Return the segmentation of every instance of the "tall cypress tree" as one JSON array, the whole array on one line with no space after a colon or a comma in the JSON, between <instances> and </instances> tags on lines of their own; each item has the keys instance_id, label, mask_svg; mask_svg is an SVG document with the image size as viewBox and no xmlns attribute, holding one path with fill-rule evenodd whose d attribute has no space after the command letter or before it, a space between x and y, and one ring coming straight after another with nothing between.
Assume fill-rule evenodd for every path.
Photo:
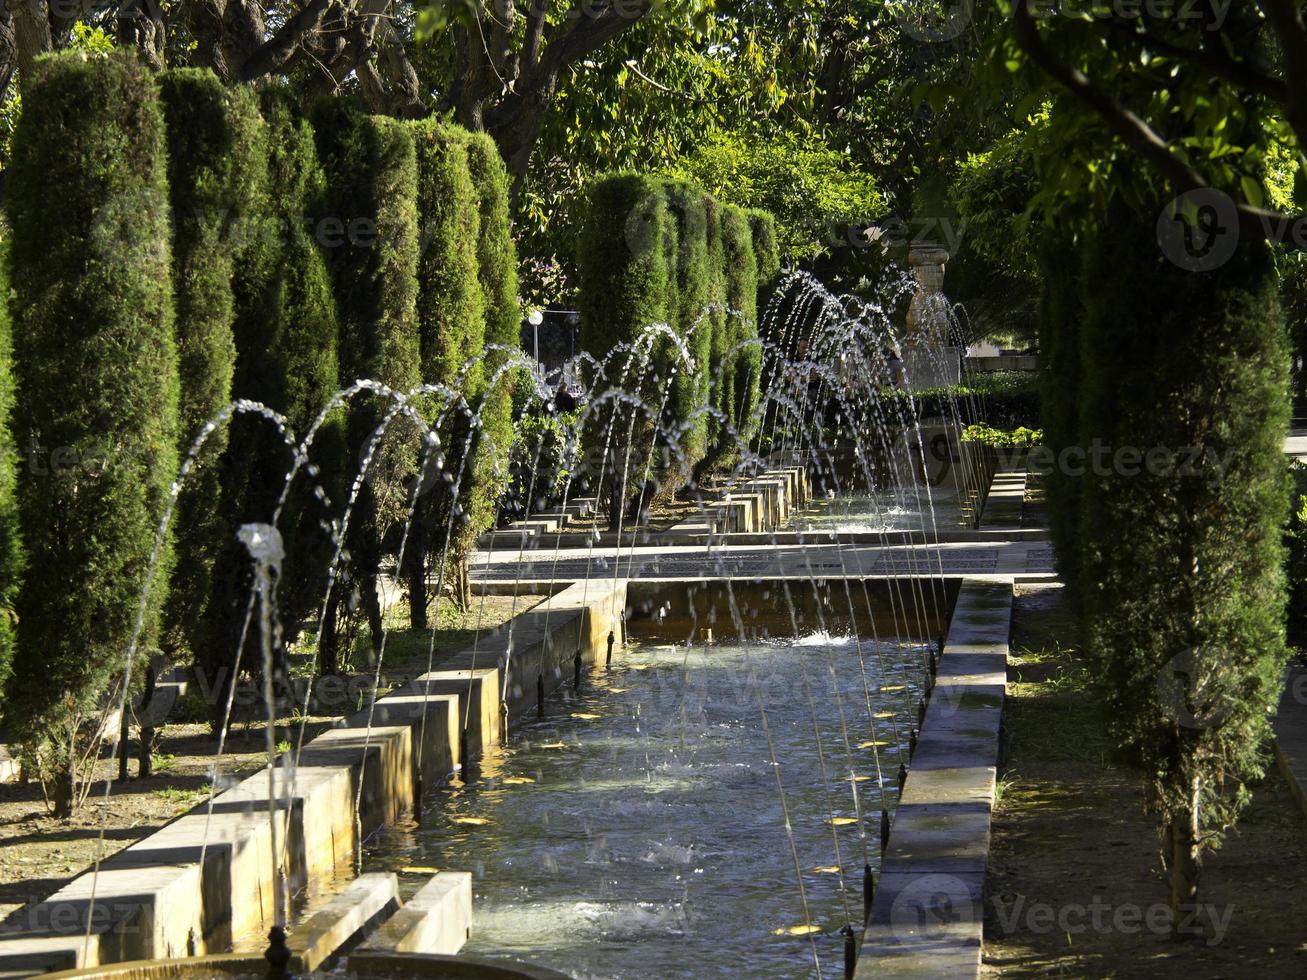
<instances>
[{"instance_id":1,"label":"tall cypress tree","mask_svg":"<svg viewBox=\"0 0 1307 980\"><path fill-rule=\"evenodd\" d=\"M418 266L418 333L420 340L422 381L459 390L469 406L477 403L483 386L485 365L472 359L484 353L486 330L485 298L479 275L478 247L481 231L481 216L465 138L458 131L435 120L424 120L412 125L416 146L419 213L423 219L421 255ZM461 541L467 522L466 503L473 492L477 474L468 453L475 438L469 418L444 398L434 399L433 417L443 410L446 419L441 431L443 461L440 472L428 474L415 528L422 546L409 550L410 622L415 629L426 626L428 556L438 558L448 550L453 566L462 566L453 539L446 549L445 535L452 522L453 538ZM461 586L455 592L465 598Z\"/></svg>"},{"instance_id":2,"label":"tall cypress tree","mask_svg":"<svg viewBox=\"0 0 1307 980\"><path fill-rule=\"evenodd\" d=\"M1287 513L1282 442L1288 419L1286 340L1268 248L1245 239L1227 265L1207 273L1184 272L1158 253L1155 226L1160 207L1133 212L1121 207L1103 224L1114 231L1096 241L1087 266L1081 356L1081 444L1091 452L1081 487L1080 583L1087 645L1096 662L1113 732L1146 773L1149 805L1160 814L1173 905L1193 903L1201 852L1215 845L1249 795L1248 784L1263 773L1270 714L1278 700L1285 649L1281 527Z\"/></svg>"},{"instance_id":3,"label":"tall cypress tree","mask_svg":"<svg viewBox=\"0 0 1307 980\"><path fill-rule=\"evenodd\" d=\"M16 639L15 610L26 562L19 522L17 498L17 456L12 431L12 417L15 399L12 326L9 309L8 242L0 244L0 691L9 683Z\"/></svg>"},{"instance_id":4,"label":"tall cypress tree","mask_svg":"<svg viewBox=\"0 0 1307 980\"><path fill-rule=\"evenodd\" d=\"M233 324L236 315L233 280L248 216L247 207L263 194L266 162L261 120L253 91L245 87L227 88L210 70L182 69L162 73L157 80L167 129L169 186L173 235L172 273L180 378L179 449L184 455L204 425L231 401L236 352ZM203 612L212 588L213 564L228 526L221 512L221 473L218 461L227 443L227 428L210 435L180 497L174 525L178 551L187 557L175 567L166 618L165 644L169 651L196 650L203 645ZM148 753L142 753L142 766L148 765Z\"/></svg>"},{"instance_id":5,"label":"tall cypress tree","mask_svg":"<svg viewBox=\"0 0 1307 980\"><path fill-rule=\"evenodd\" d=\"M581 346L601 361L619 344L636 342L652 324L668 321L666 242L669 218L662 189L656 181L634 174L617 174L596 181L591 188L579 247ZM641 360L620 352L610 360L605 388L639 394L647 412L613 402L590 418L583 438L592 456L607 447L604 482L609 494L609 525L615 530L630 496L631 472L638 474L650 446L653 430L650 416L661 400L651 372L642 369ZM629 360L630 370L620 377Z\"/></svg>"},{"instance_id":6,"label":"tall cypress tree","mask_svg":"<svg viewBox=\"0 0 1307 980\"><path fill-rule=\"evenodd\" d=\"M324 180L311 129L285 88L268 88L260 94L265 125L252 154L257 166L242 234L237 239L241 252L233 283L236 356L232 395L266 405L284 416L300 438L338 387L338 328L334 301L323 256L311 232L320 209ZM230 687L240 667L253 671L258 663L252 635L248 637L241 664L235 657L252 587L249 556L235 535L241 523L271 521L293 461L280 436L261 418L238 416L231 422L231 448L223 459L221 512L225 521L197 664L207 677L215 719L221 721ZM278 588L278 608L285 638L293 640L303 621L319 612L332 544L320 525L337 515L325 511L306 472L300 476L281 519L287 554ZM320 431L310 458L319 470L318 481L337 511L344 492L345 451L342 419L333 416Z\"/></svg>"},{"instance_id":7,"label":"tall cypress tree","mask_svg":"<svg viewBox=\"0 0 1307 980\"><path fill-rule=\"evenodd\" d=\"M157 530L177 468L178 362L173 335L164 126L154 83L135 56L75 53L42 59L24 78L23 112L14 135L7 200L12 230L16 379L23 396L16 404L15 431L29 457L19 476L19 505L25 540L41 561L31 563L18 603L18 649L8 694L16 730L28 732L53 775L50 790L57 814L69 815L80 797L78 759L88 757L82 744L105 696L117 686L144 588L153 586L144 621L146 647L156 639L170 564L167 554L151 569Z\"/></svg>"},{"instance_id":8,"label":"tall cypress tree","mask_svg":"<svg viewBox=\"0 0 1307 980\"><path fill-rule=\"evenodd\" d=\"M518 291L517 250L513 239L510 212L510 178L495 142L486 134L461 131L467 146L468 164L477 198L480 217L477 251L478 271L485 312L484 340L486 345L510 350L488 350L485 356L480 401L481 426L472 473L474 479L465 503L466 522L461 540L454 542L459 576L467 589L467 558L478 536L494 524L497 503L507 489L510 452L514 436L512 399L515 371L501 375L491 388L491 381L519 347L522 317Z\"/></svg>"},{"instance_id":9,"label":"tall cypress tree","mask_svg":"<svg viewBox=\"0 0 1307 980\"><path fill-rule=\"evenodd\" d=\"M679 369L669 408L669 419L679 428L708 402L710 395L714 321L709 309L712 298L713 273L710 267L707 206L703 193L696 185L681 181L669 181L665 189L669 211L675 222L677 248L674 268L678 287L676 295L677 303L672 324L689 349L696 368L694 373ZM687 434L682 449L687 462L692 466L704 457L707 450L708 416L702 416Z\"/></svg>"},{"instance_id":10,"label":"tall cypress tree","mask_svg":"<svg viewBox=\"0 0 1307 980\"><path fill-rule=\"evenodd\" d=\"M416 388L421 380L421 353L416 309L418 258L417 166L412 128L395 120L371 115L345 99L320 104L314 115L318 149L327 178L324 219L340 222L346 234L326 249L340 318L342 380L370 379L402 392ZM354 510L348 540L350 559L348 574L361 596L375 648L381 637L381 608L377 590L382 554L398 547L399 533L410 503L410 480L415 474L420 451L417 426L397 416L379 447ZM373 435L390 408L376 399L354 404L348 419L349 458L361 464ZM335 633L327 631L321 639L323 670L335 670Z\"/></svg>"},{"instance_id":11,"label":"tall cypress tree","mask_svg":"<svg viewBox=\"0 0 1307 980\"><path fill-rule=\"evenodd\" d=\"M723 209L722 226L723 253L728 305L733 312L729 322L727 350L735 349L725 369L732 371L734 379L728 413L743 437L747 437L747 428L759 399L759 385L762 361L760 348L755 344L740 346L757 336L758 300L759 284L757 260L748 213L733 205Z\"/></svg>"}]
</instances>

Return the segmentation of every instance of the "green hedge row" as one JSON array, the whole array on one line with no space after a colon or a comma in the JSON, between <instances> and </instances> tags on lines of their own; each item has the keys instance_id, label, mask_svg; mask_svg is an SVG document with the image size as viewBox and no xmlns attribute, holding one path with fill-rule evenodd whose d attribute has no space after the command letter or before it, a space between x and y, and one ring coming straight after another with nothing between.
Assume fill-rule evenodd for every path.
<instances>
[{"instance_id":1,"label":"green hedge row","mask_svg":"<svg viewBox=\"0 0 1307 980\"><path fill-rule=\"evenodd\" d=\"M13 730L28 732L51 780L48 789L59 814L72 812L87 724L100 710L100 700L121 672L143 589L152 575L161 584L172 566L167 551L152 565L156 532L178 465L178 365L171 288L165 127L153 78L135 58L66 56L44 60L24 75L23 112L14 135L7 199L12 234L9 255L17 398L13 420L15 439L32 454L20 469L17 489L20 523L31 560L17 601L18 643L5 706ZM147 643L157 636L164 588L154 589L144 620Z\"/></svg>"},{"instance_id":2,"label":"green hedge row","mask_svg":"<svg viewBox=\"0 0 1307 980\"><path fill-rule=\"evenodd\" d=\"M139 649L192 657L212 693L217 721L237 671L258 672L254 643L237 653L250 595L250 560L235 534L241 523L273 520L294 455L270 419L241 411L211 434L179 499L170 538L151 567L158 527L184 452L202 427L235 398L264 403L302 437L339 390L364 377L404 392L425 382L456 386L481 419L476 428L460 413L445 414L443 465L464 470L455 523L449 551L456 562L491 521L508 473L513 427L509 365L520 322L506 170L492 141L451 127L373 117L348 100L330 100L306 115L283 88L227 88L207 71L172 71L153 77L130 55L50 56L23 77L23 114L13 141L4 272L14 291L0 307L0 670L6 722L25 728L62 813L75 805L89 722L120 676L147 575L155 575ZM352 515L341 594L361 593L376 639L381 617L375 587L381 556L396 554L414 489L426 500L448 498L448 486L414 482L422 452L420 424L386 400L365 393L327 415L280 517L288 551L277 588L283 635L290 641L321 609L334 530L373 432L388 425ZM322 669L332 671L344 606L337 595L319 642ZM444 548L439 536L417 533L409 544L423 564ZM443 399L419 398L410 407L424 425L436 421ZM449 450L456 442L472 448L465 460ZM20 540L35 559L25 572Z\"/></svg>"},{"instance_id":3,"label":"green hedge row","mask_svg":"<svg viewBox=\"0 0 1307 980\"><path fill-rule=\"evenodd\" d=\"M640 396L645 410L609 411L590 425L586 439L592 450L608 444L611 481L610 523L637 492L646 497L681 485L706 458L720 458L739 448L729 433L748 439L760 398L761 347L757 344L760 293L771 288L781 273L773 219L767 214L722 205L693 184L627 173L604 177L591 186L579 246L581 347L608 365L606 388L623 388ZM686 430L677 453L651 442L660 408L663 426ZM670 326L677 340L649 330L658 323ZM638 345L638 351L613 354L622 345ZM692 358L692 371L684 362L684 351Z\"/></svg>"},{"instance_id":4,"label":"green hedge row","mask_svg":"<svg viewBox=\"0 0 1307 980\"><path fill-rule=\"evenodd\" d=\"M1110 727L1118 743L1146 774L1148 807L1159 814L1173 904L1191 903L1201 852L1217 845L1265 769L1264 751L1286 656L1282 528L1288 513L1282 439L1288 423L1286 333L1266 244L1245 240L1224 267L1199 274L1179 269L1159 253L1154 229L1160 205L1133 212L1120 205L1102 225L1113 232L1090 242L1078 281L1050 283L1050 309L1065 314L1047 325L1059 329L1046 366L1050 437L1055 448L1095 449L1102 464L1058 471L1048 499L1057 543L1079 593L1083 633Z\"/></svg>"}]
</instances>

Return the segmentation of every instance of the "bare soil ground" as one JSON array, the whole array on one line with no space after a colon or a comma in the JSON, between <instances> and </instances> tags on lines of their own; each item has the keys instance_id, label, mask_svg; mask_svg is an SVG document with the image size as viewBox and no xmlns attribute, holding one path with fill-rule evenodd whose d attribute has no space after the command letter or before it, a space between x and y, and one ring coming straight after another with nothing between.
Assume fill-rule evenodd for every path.
<instances>
[{"instance_id":1,"label":"bare soil ground","mask_svg":"<svg viewBox=\"0 0 1307 980\"><path fill-rule=\"evenodd\" d=\"M50 817L39 781L0 786L0 920L27 903L45 899L94 863L143 838L207 798L217 742L203 716L204 705L188 699L173 713L174 718L188 718L163 726L154 755L154 775L110 784L106 799L106 780L117 772L117 763L104 757L96 763L92 790L81 810L69 822ZM478 629L494 629L543 600L541 596L498 597L474 598L471 608L462 614L441 602L435 650L435 664L470 646ZM264 766L264 722L241 720L232 724L219 772L219 785L239 780ZM397 606L386 613L390 631L384 665L400 673L426 668L433 632L406 630L406 610ZM286 719L277 725L277 743L295 744L303 722L306 742L327 727L333 718L311 716L306 719ZM355 669L366 669L363 655L356 653ZM134 754L130 772L137 772Z\"/></svg>"},{"instance_id":2,"label":"bare soil ground","mask_svg":"<svg viewBox=\"0 0 1307 980\"><path fill-rule=\"evenodd\" d=\"M1199 935L1175 939L1161 926L1168 893L1160 875L1155 820L1143 812L1141 774L1116 763L1075 642L1074 619L1061 586L1021 587L1014 613L1014 632L1005 721L1009 740L994 823L987 894L984 977L1173 977L1189 979L1250 976L1307 977L1307 896L1300 885L1307 866L1307 822L1273 763L1234 832L1204 866L1199 900L1211 907Z\"/></svg>"}]
</instances>

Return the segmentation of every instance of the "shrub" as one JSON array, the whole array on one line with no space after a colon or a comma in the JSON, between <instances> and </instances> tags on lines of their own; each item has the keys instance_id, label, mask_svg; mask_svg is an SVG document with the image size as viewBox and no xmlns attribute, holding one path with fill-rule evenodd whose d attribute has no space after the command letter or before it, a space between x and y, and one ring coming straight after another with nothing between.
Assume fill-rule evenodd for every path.
<instances>
[{"instance_id":1,"label":"shrub","mask_svg":"<svg viewBox=\"0 0 1307 980\"><path fill-rule=\"evenodd\" d=\"M715 273L710 267L706 201L701 190L691 183L668 180L664 186L668 207L676 229L675 279L677 303L672 326L687 346L697 368L691 373L678 366L666 420L678 428L683 427L699 408L709 403L711 383L710 369L713 350L714 314L708 313ZM687 463L696 464L707 452L708 418L702 414L699 420L686 434L681 449Z\"/></svg>"},{"instance_id":2,"label":"shrub","mask_svg":"<svg viewBox=\"0 0 1307 980\"><path fill-rule=\"evenodd\" d=\"M1080 410L1080 322L1083 316L1080 264L1071 258L1077 251L1070 241L1049 241L1043 247L1038 261L1043 272L1039 332L1040 336L1039 378L1046 443L1056 459L1070 447L1081 445ZM1081 477L1054 465L1045 481L1049 528L1059 573L1078 598L1079 529Z\"/></svg>"},{"instance_id":3,"label":"shrub","mask_svg":"<svg viewBox=\"0 0 1307 980\"><path fill-rule=\"evenodd\" d=\"M15 133L7 199L13 235L10 257L14 295L15 379L24 396L16 402L15 432L22 445L49 447L50 460L32 458L19 475L20 522L31 552L43 557L30 565L18 605L18 649L8 699L15 728L40 741L57 814L69 815L81 796L79 761L87 760L84 725L112 692L135 628L142 590L153 587L144 618L143 643L155 642L170 563L167 553L151 568L157 530L176 471L178 381L169 284L168 210L164 129L154 82L134 56L76 54L44 58L24 79L24 111Z\"/></svg>"},{"instance_id":4,"label":"shrub","mask_svg":"<svg viewBox=\"0 0 1307 980\"><path fill-rule=\"evenodd\" d=\"M413 124L417 167L418 209L423 218L421 255L419 259L417 308L422 381L458 389L470 406L477 402L484 379L484 363L471 361L483 355L486 336L485 299L479 276L478 246L481 222L477 192L469 168L467 142L457 131L432 119ZM430 478L434 490L423 495L410 539L409 570L410 621L415 629L426 626L428 552L448 558L452 569L461 570L466 549L454 544L466 542L467 504L475 490L476 475L467 452L475 453L475 436L465 412L439 397L429 422L442 410L446 416L441 430L443 467ZM454 578L459 596L466 598L466 576ZM446 548L447 528L453 536Z\"/></svg>"},{"instance_id":5,"label":"shrub","mask_svg":"<svg viewBox=\"0 0 1307 980\"><path fill-rule=\"evenodd\" d=\"M209 70L183 69L161 73L158 81L168 140L168 181L172 220L172 277L180 380L179 448L184 455L204 425L231 401L235 356L233 279L241 233L248 220L247 206L263 193L266 160L261 121L253 91L244 87L228 88ZM203 610L211 591L214 560L230 530L221 513L221 472L218 464L229 434L224 427L211 434L179 500L174 526L178 549L188 557L175 567L166 618L165 643L172 650L195 650L203 645Z\"/></svg>"},{"instance_id":6,"label":"shrub","mask_svg":"<svg viewBox=\"0 0 1307 980\"><path fill-rule=\"evenodd\" d=\"M340 364L343 380L366 379L381 382L402 393L419 386L421 373L421 347L416 313L418 254L416 151L411 127L392 119L369 115L346 99L321 103L313 118L327 189L324 214L350 228L374 230L374 234L347 235L327 250L341 328ZM377 584L381 557L387 547L398 551L396 535L410 507L409 479L415 474L419 451L418 428L398 415L380 444L358 498L347 538L349 557L348 578L360 592L376 649L381 640L382 626ZM389 406L375 400L353 405L348 420L349 457L361 464L373 434L386 417ZM334 671L334 623L325 626L321 646L323 671ZM332 597L335 606L341 590Z\"/></svg>"},{"instance_id":7,"label":"shrub","mask_svg":"<svg viewBox=\"0 0 1307 980\"><path fill-rule=\"evenodd\" d=\"M274 87L260 93L264 128L251 153L256 175L247 204L249 217L233 282L234 332L237 354L232 395L266 405L284 416L300 438L338 388L338 330L335 305L323 256L310 232L309 222L321 205L323 177L309 123L300 115L288 90ZM230 449L223 460L221 511L227 521L215 562L213 589L196 660L211 693L212 721L221 723L229 690L241 668L256 669L259 653L251 630L245 648L237 654L252 589L251 559L236 535L241 523L271 521L292 463L290 451L266 420L242 414L231 423ZM321 525L333 517L326 507L343 497L346 460L342 420L336 415L320 428L310 457L320 476L299 476L280 523L285 536L287 553L278 587L278 607L287 640L294 640L304 619L320 612L332 545ZM315 482L324 490L324 501L313 492Z\"/></svg>"},{"instance_id":8,"label":"shrub","mask_svg":"<svg viewBox=\"0 0 1307 980\"><path fill-rule=\"evenodd\" d=\"M750 421L759 400L758 388L761 368L761 349L755 344L740 346L757 337L758 299L759 283L757 262L747 213L739 207L727 205L722 212L722 240L727 303L732 311L727 347L729 364L725 368L733 372L734 381L728 415L743 437L747 437Z\"/></svg>"},{"instance_id":9,"label":"shrub","mask_svg":"<svg viewBox=\"0 0 1307 980\"><path fill-rule=\"evenodd\" d=\"M667 247L670 218L660 185L655 180L632 174L621 174L599 179L591 187L579 248L581 335L581 347L601 360L621 344L632 344L641 339L650 325L669 321ZM610 495L609 522L615 530L629 495L623 461L629 457L634 473L651 448L653 425L646 414L611 403L611 407L588 420L585 438L587 447L598 452L607 447L606 469ZM610 359L605 389L622 388L639 396L651 412L660 401L657 381L664 373L657 364L642 365L643 357L619 353Z\"/></svg>"},{"instance_id":10,"label":"shrub","mask_svg":"<svg viewBox=\"0 0 1307 980\"><path fill-rule=\"evenodd\" d=\"M15 395L12 327L9 310L8 245L0 242L0 691L8 684L12 665L16 638L15 615L21 581L25 567L25 558L18 518L18 505L16 497L17 475L17 457L12 430Z\"/></svg>"},{"instance_id":11,"label":"shrub","mask_svg":"<svg viewBox=\"0 0 1307 980\"><path fill-rule=\"evenodd\" d=\"M1110 466L1092 469L1082 481L1080 556L1086 642L1097 666L1112 730L1147 775L1150 807L1160 814L1173 905L1193 903L1198 861L1218 840L1249 796L1248 783L1263 774L1270 715L1278 700L1285 657L1282 529L1286 508L1282 438L1287 425L1285 333L1266 245L1246 240L1222 269L1202 274L1185 273L1160 256L1153 227L1161 206L1107 216L1113 233L1095 244L1087 264L1081 356L1082 443L1141 448L1151 459L1137 473ZM1166 466L1153 453L1157 446L1172 454ZM1193 449L1202 454L1197 464L1185 465Z\"/></svg>"},{"instance_id":12,"label":"shrub","mask_svg":"<svg viewBox=\"0 0 1307 980\"><path fill-rule=\"evenodd\" d=\"M464 133L471 175L479 206L478 271L485 308L484 344L511 349L487 351L484 362L485 385L481 394L481 435L474 468L475 479L467 502L466 544L459 550L460 566L466 567L465 555L476 537L493 526L497 504L508 488L510 451L514 437L513 393L516 371L501 373L519 344L522 317L519 299L518 261L510 214L510 181L507 169L494 140L484 133ZM490 386L497 373L500 379Z\"/></svg>"}]
</instances>

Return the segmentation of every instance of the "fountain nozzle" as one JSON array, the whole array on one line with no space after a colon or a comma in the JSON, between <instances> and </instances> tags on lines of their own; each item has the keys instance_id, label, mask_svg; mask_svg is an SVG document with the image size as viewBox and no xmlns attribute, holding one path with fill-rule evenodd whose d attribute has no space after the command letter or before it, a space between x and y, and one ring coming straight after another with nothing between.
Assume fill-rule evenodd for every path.
<instances>
[{"instance_id":1,"label":"fountain nozzle","mask_svg":"<svg viewBox=\"0 0 1307 980\"><path fill-rule=\"evenodd\" d=\"M846 980L850 980L854 977L857 957L857 949L855 933L849 924L840 930L844 938L844 975Z\"/></svg>"},{"instance_id":2,"label":"fountain nozzle","mask_svg":"<svg viewBox=\"0 0 1307 980\"><path fill-rule=\"evenodd\" d=\"M610 630L607 639L606 667L610 667L611 665L615 641L615 630Z\"/></svg>"},{"instance_id":3,"label":"fountain nozzle","mask_svg":"<svg viewBox=\"0 0 1307 980\"><path fill-rule=\"evenodd\" d=\"M880 830L880 841L882 858L887 849L890 833L890 818L887 810L882 808Z\"/></svg>"},{"instance_id":4,"label":"fountain nozzle","mask_svg":"<svg viewBox=\"0 0 1307 980\"><path fill-rule=\"evenodd\" d=\"M290 976L288 967L292 954L286 942L286 932L281 926L274 926L268 934L269 944L263 955L269 964L268 980L284 980Z\"/></svg>"},{"instance_id":5,"label":"fountain nozzle","mask_svg":"<svg viewBox=\"0 0 1307 980\"><path fill-rule=\"evenodd\" d=\"M574 690L579 690L581 683L581 676L583 663L582 652L578 647L573 661L574 669Z\"/></svg>"},{"instance_id":6,"label":"fountain nozzle","mask_svg":"<svg viewBox=\"0 0 1307 980\"><path fill-rule=\"evenodd\" d=\"M545 687L543 673L539 673L537 681L537 697L538 717L543 720L545 713Z\"/></svg>"}]
</instances>

